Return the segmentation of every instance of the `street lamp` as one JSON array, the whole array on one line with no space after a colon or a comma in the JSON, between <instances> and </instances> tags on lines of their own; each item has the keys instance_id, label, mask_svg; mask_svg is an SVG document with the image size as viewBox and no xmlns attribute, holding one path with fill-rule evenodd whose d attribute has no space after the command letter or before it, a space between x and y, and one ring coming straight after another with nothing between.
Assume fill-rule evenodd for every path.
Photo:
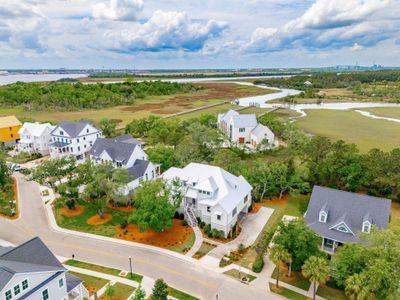
<instances>
[{"instance_id":1,"label":"street lamp","mask_svg":"<svg viewBox=\"0 0 400 300\"><path fill-rule=\"evenodd\" d=\"M76 259L75 258L75 255L73 253L72 255L72 260Z\"/></svg>"},{"instance_id":2,"label":"street lamp","mask_svg":"<svg viewBox=\"0 0 400 300\"><path fill-rule=\"evenodd\" d=\"M130 276L133 281L132 263L132 259L130 255L129 257L130 271Z\"/></svg>"}]
</instances>

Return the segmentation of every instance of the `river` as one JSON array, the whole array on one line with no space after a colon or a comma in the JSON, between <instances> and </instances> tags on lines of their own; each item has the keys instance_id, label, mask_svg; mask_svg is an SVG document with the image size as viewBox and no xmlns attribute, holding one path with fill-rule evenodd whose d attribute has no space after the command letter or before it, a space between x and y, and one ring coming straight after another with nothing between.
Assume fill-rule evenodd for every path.
<instances>
[{"instance_id":1,"label":"river","mask_svg":"<svg viewBox=\"0 0 400 300\"><path fill-rule=\"evenodd\" d=\"M0 85L5 85L15 83L20 81L21 82L41 82L56 81L60 79L67 78L76 78L85 77L88 75L84 74L10 74L8 75L0 75Z\"/></svg>"}]
</instances>

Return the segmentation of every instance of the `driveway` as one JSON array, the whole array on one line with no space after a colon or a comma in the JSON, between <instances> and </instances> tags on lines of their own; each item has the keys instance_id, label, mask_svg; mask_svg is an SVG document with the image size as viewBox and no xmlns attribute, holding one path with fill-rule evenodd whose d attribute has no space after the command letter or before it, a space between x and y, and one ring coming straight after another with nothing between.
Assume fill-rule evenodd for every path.
<instances>
[{"instance_id":1,"label":"driveway","mask_svg":"<svg viewBox=\"0 0 400 300\"><path fill-rule=\"evenodd\" d=\"M162 278L173 287L203 299L215 299L217 293L220 300L243 299L249 298L254 299L283 299L278 296L265 290L267 289L242 284L205 266L201 265L199 261L183 256L169 255L165 253L133 245L126 245L111 241L106 241L89 237L82 237L56 231L50 228L45 210L39 194L39 185L34 182L26 182L21 175L16 175L19 193L20 217L14 221L0 218L0 238L15 244L19 244L38 235L57 256L71 257L73 253L76 259L120 269L129 270L129 256L133 257L133 267L135 272L154 279Z\"/></svg>"}]
</instances>

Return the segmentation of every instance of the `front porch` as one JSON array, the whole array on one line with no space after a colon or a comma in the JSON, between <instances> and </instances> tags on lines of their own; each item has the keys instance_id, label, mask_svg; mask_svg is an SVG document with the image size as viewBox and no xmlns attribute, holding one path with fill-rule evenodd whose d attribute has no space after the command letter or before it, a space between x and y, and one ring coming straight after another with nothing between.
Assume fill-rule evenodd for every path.
<instances>
[{"instance_id":1,"label":"front porch","mask_svg":"<svg viewBox=\"0 0 400 300\"><path fill-rule=\"evenodd\" d=\"M323 251L328 253L331 254L335 252L337 248L343 245L343 243L339 241L335 241L335 240L324 237L322 239L322 243L321 248Z\"/></svg>"}]
</instances>

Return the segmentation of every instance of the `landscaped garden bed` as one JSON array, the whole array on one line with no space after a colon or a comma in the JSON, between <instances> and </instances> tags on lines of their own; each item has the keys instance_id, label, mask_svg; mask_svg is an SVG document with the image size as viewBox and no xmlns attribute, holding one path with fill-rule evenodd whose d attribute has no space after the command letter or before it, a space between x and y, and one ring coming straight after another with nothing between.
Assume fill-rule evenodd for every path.
<instances>
[{"instance_id":1,"label":"landscaped garden bed","mask_svg":"<svg viewBox=\"0 0 400 300\"><path fill-rule=\"evenodd\" d=\"M128 279L131 279L129 271L128 273L127 271L126 276L121 276L121 270L89 263L71 259L67 261L66 260L65 264L70 266L91 270L96 272L103 273ZM134 272L132 280L136 281L136 282L140 283L142 282L143 276L135 273Z\"/></svg>"},{"instance_id":2,"label":"landscaped garden bed","mask_svg":"<svg viewBox=\"0 0 400 300\"><path fill-rule=\"evenodd\" d=\"M0 189L0 216L2 216L8 218L13 219L17 218L19 213L18 200L18 196L16 182L15 178L11 177L10 176L9 181L6 185L5 185L3 189Z\"/></svg>"},{"instance_id":3,"label":"landscaped garden bed","mask_svg":"<svg viewBox=\"0 0 400 300\"><path fill-rule=\"evenodd\" d=\"M209 252L215 248L217 246L207 242L203 242L201 246L197 252L193 255L193 258L198 259L202 258L204 256Z\"/></svg>"}]
</instances>

